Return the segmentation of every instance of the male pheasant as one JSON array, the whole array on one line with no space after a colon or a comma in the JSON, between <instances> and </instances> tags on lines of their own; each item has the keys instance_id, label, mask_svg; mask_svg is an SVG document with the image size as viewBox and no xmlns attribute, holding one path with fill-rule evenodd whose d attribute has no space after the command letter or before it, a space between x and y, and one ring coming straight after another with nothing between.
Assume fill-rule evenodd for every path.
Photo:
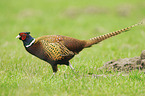
<instances>
[{"instance_id":1,"label":"male pheasant","mask_svg":"<svg viewBox=\"0 0 145 96\"><path fill-rule=\"evenodd\" d=\"M57 64L70 66L73 70L74 69L71 65L69 61L71 59L77 54L85 48L90 47L94 44L96 44L106 39L119 34L127 31L131 28L140 24L142 23L138 23L138 24L133 25L124 29L122 29L118 31L112 32L107 34L92 38L88 40L80 40L70 37L58 35L49 35L40 37L36 39L30 36L30 32L23 32L19 33L19 35L15 38L18 38L23 41L24 46L27 51L33 55L47 62L52 66L53 71L54 75L57 71Z\"/></svg>"}]
</instances>

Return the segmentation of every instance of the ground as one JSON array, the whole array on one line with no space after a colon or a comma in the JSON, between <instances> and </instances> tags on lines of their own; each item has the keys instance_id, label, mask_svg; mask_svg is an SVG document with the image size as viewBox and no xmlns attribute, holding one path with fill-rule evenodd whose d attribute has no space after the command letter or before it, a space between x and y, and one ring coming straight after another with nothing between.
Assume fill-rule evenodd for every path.
<instances>
[{"instance_id":1,"label":"ground","mask_svg":"<svg viewBox=\"0 0 145 96\"><path fill-rule=\"evenodd\" d=\"M126 72L127 73L132 71L135 70L143 71L144 73L145 65L145 50L142 51L140 56L138 56L131 58L125 58L116 60L112 60L107 62L102 66L104 67L98 68L98 70L103 71L108 71L106 72L113 71L122 72Z\"/></svg>"}]
</instances>

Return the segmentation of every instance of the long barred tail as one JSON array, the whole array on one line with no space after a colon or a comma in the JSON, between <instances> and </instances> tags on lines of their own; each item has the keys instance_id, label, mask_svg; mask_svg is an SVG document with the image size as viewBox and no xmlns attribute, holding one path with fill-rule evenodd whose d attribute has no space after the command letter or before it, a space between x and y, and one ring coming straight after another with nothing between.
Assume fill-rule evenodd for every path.
<instances>
[{"instance_id":1,"label":"long barred tail","mask_svg":"<svg viewBox=\"0 0 145 96\"><path fill-rule=\"evenodd\" d=\"M85 47L89 47L94 44L96 44L104 40L117 35L124 32L129 31L129 29L130 29L136 26L143 24L143 22L140 22L140 23L132 25L132 26L126 28L113 32L103 35L92 38L89 40L87 40L87 42L85 46Z\"/></svg>"}]
</instances>

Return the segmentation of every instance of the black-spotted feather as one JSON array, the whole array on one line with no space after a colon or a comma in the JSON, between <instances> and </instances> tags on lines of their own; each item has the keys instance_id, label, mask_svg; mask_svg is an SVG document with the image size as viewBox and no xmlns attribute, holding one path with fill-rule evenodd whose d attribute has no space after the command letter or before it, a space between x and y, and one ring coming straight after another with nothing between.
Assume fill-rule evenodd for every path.
<instances>
[{"instance_id":1,"label":"black-spotted feather","mask_svg":"<svg viewBox=\"0 0 145 96\"><path fill-rule=\"evenodd\" d=\"M69 50L60 42L50 43L46 41L48 40L41 40L43 47L45 51L49 57L50 58L54 61L60 60L64 59L65 56L72 56L75 54L73 52Z\"/></svg>"}]
</instances>

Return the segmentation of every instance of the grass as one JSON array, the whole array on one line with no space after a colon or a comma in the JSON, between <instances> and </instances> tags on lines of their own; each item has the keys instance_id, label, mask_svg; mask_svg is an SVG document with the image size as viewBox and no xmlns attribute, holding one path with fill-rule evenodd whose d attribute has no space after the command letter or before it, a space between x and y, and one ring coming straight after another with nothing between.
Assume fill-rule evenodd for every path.
<instances>
[{"instance_id":1,"label":"grass","mask_svg":"<svg viewBox=\"0 0 145 96\"><path fill-rule=\"evenodd\" d=\"M83 1L79 0L74 2L74 0L31 0L9 0L9 2L6 0L1 0L0 3L0 50L0 96L53 96L51 95L59 96L74 96L81 95L85 96L100 95L130 95L130 96L134 95L141 96L145 94L145 79L144 81L145 76L143 72L137 71L130 72L127 76L117 75L121 73L111 72L113 73L103 73L97 71L97 68L101 67L104 63L113 59L125 58L129 58L140 55L141 51L145 49L145 43L144 45L145 38L144 25L133 28L132 30L128 32L112 38L106 40L90 48L83 50L80 54L75 56L71 61L72 64L78 72L77 74L73 72L69 67L63 66L58 66L59 70L53 79L49 79L52 75L52 70L50 65L43 61L38 59L26 52L21 41L14 38L21 32L30 31L32 36L36 38L40 36L47 35L54 35L56 34L68 36L80 39L86 39L121 29L136 23L144 19L144 12L145 0L124 0L118 1L110 0L112 1L84 0ZM98 74L102 74L111 75L106 77L98 77L96 78L91 76L87 77L88 73Z\"/></svg>"}]
</instances>

